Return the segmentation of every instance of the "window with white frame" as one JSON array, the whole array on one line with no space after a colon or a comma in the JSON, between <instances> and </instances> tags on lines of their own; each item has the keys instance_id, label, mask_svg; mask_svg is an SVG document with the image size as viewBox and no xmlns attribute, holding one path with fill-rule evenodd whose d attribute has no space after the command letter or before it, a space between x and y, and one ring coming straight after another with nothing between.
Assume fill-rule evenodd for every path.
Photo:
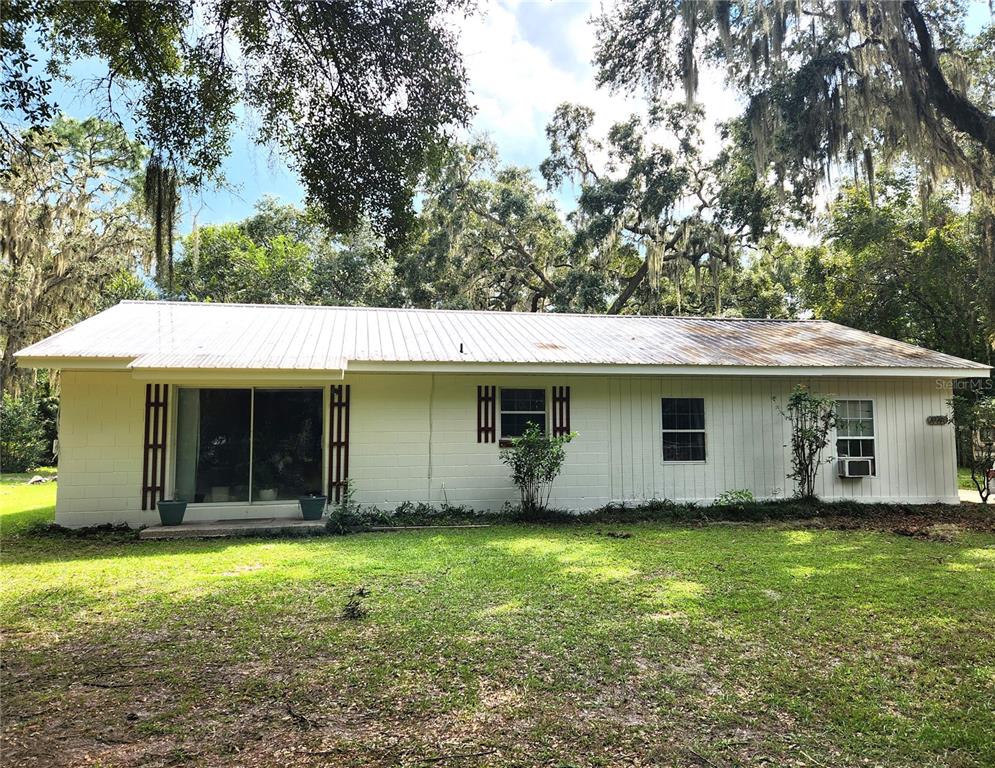
<instances>
[{"instance_id":1,"label":"window with white frame","mask_svg":"<svg viewBox=\"0 0 995 768\"><path fill-rule=\"evenodd\" d=\"M839 458L869 458L871 463L871 473L876 475L875 448L875 440L876 436L874 406L872 400L838 400L836 404L837 423L836 430L837 437L836 450Z\"/></svg>"},{"instance_id":2,"label":"window with white frame","mask_svg":"<svg viewBox=\"0 0 995 768\"><path fill-rule=\"evenodd\" d=\"M662 398L662 450L663 460L672 462L691 461L706 461L705 436L705 418L703 398Z\"/></svg>"},{"instance_id":3,"label":"window with white frame","mask_svg":"<svg viewBox=\"0 0 995 768\"><path fill-rule=\"evenodd\" d=\"M530 423L537 425L541 432L546 432L546 389L520 389L502 388L500 392L500 414L501 438L521 437Z\"/></svg>"}]
</instances>

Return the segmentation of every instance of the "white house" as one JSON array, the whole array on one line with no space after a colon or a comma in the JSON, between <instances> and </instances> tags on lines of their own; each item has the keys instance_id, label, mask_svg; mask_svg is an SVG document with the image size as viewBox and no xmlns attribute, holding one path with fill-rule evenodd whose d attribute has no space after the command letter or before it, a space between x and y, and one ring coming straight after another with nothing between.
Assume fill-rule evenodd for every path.
<instances>
[{"instance_id":1,"label":"white house","mask_svg":"<svg viewBox=\"0 0 995 768\"><path fill-rule=\"evenodd\" d=\"M827 464L819 477L819 496L870 501L957 502L954 432L943 420L954 379L989 376L989 367L822 321L789 321L144 302L125 302L18 352L19 365L62 370L57 522L71 527L119 520L135 525L156 523L155 500L174 497L190 500L187 520L297 516L297 495L321 490L338 499L348 483L356 502L387 507L409 500L497 509L518 496L498 455L502 440L519 433L531 419L553 432L576 432L550 503L560 508L589 509L613 502L663 498L709 502L725 491L747 489L760 498L790 495L788 429L777 408L797 382L837 397L841 419L833 454L862 460Z\"/></svg>"}]
</instances>

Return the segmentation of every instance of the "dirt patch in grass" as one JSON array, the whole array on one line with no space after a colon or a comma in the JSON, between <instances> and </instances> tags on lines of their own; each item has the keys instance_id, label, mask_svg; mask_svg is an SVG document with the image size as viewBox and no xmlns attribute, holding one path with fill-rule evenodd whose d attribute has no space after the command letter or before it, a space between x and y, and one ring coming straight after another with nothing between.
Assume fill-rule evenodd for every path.
<instances>
[{"instance_id":1,"label":"dirt patch in grass","mask_svg":"<svg viewBox=\"0 0 995 768\"><path fill-rule=\"evenodd\" d=\"M903 507L890 510L884 504L875 515L835 515L798 521L805 526L835 530L854 530L877 531L936 541L951 541L961 534L966 532L985 533L995 533L995 507L979 504L963 503L959 505L933 505L918 507Z\"/></svg>"}]
</instances>

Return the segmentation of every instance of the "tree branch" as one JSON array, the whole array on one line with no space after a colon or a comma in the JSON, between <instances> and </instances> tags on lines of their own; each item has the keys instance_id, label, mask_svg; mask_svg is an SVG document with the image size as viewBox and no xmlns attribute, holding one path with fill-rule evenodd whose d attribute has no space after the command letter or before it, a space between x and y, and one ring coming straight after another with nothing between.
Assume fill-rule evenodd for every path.
<instances>
[{"instance_id":1,"label":"tree branch","mask_svg":"<svg viewBox=\"0 0 995 768\"><path fill-rule=\"evenodd\" d=\"M913 26L918 42L918 55L926 77L926 86L927 94L939 112L945 117L959 130L973 138L983 145L989 154L995 157L995 117L988 115L963 95L952 88L943 74L929 28L919 8L914 0L904 0L902 7L904 14Z\"/></svg>"}]
</instances>

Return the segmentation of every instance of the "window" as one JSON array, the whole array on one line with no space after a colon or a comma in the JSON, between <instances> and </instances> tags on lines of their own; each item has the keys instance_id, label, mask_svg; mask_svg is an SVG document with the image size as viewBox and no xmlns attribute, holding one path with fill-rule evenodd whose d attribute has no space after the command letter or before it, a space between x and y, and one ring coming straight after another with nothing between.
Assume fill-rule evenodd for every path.
<instances>
[{"instance_id":1,"label":"window","mask_svg":"<svg viewBox=\"0 0 995 768\"><path fill-rule=\"evenodd\" d=\"M178 392L175 473L175 498L198 503L248 502L293 499L300 495L322 492L322 390L181 388Z\"/></svg>"},{"instance_id":2,"label":"window","mask_svg":"<svg viewBox=\"0 0 995 768\"><path fill-rule=\"evenodd\" d=\"M530 423L537 425L543 433L546 429L546 391L542 389L500 389L500 404L501 438L519 437L523 434Z\"/></svg>"},{"instance_id":3,"label":"window","mask_svg":"<svg viewBox=\"0 0 995 768\"><path fill-rule=\"evenodd\" d=\"M836 429L837 435L836 449L838 457L859 458L871 458L871 473L876 475L875 454L875 431L873 402L869 400L841 400L836 403L837 423Z\"/></svg>"},{"instance_id":4,"label":"window","mask_svg":"<svg viewBox=\"0 0 995 768\"><path fill-rule=\"evenodd\" d=\"M705 443L705 427L704 400L700 398L662 398L662 430L663 460L676 462L683 461L706 461Z\"/></svg>"}]
</instances>

